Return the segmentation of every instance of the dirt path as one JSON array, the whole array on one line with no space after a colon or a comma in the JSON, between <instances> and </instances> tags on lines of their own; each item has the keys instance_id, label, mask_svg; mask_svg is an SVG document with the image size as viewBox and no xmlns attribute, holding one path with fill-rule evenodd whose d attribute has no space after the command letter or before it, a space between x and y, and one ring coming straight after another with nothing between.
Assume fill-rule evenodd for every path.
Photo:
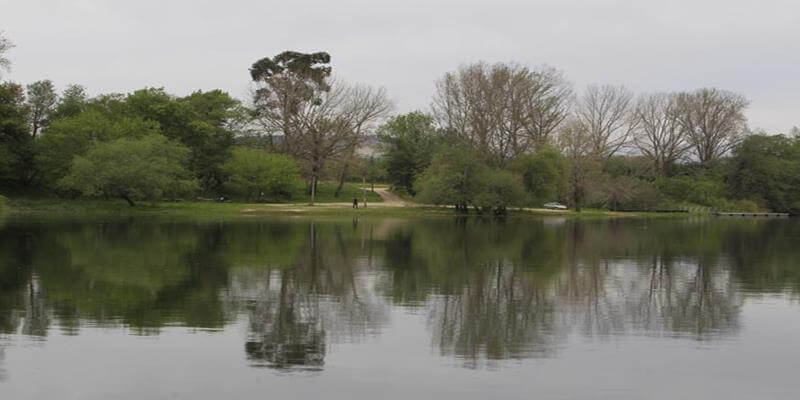
<instances>
[{"instance_id":1,"label":"dirt path","mask_svg":"<svg viewBox=\"0 0 800 400\"><path fill-rule=\"evenodd\" d=\"M390 192L388 188L384 187L375 187L374 192L378 194L382 198L383 202L374 204L381 204L385 206L392 207L403 207L408 205L409 203L398 196Z\"/></svg>"}]
</instances>

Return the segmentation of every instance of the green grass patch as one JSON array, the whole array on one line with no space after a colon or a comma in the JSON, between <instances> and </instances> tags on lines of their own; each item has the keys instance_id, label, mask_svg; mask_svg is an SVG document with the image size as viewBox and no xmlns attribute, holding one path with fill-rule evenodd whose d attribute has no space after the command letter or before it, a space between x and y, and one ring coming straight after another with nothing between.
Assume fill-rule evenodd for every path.
<instances>
[{"instance_id":1,"label":"green grass patch","mask_svg":"<svg viewBox=\"0 0 800 400\"><path fill-rule=\"evenodd\" d=\"M165 218L182 217L197 219L278 217L297 217L302 216L325 217L360 217L364 216L383 217L452 217L459 216L452 207L420 206L395 207L378 204L365 208L353 209L348 205L341 204L323 203L311 206L306 203L285 204L194 202L142 203L130 208L123 200L85 200L47 199L38 198L34 199L10 199L7 205L7 214L17 216L30 216L50 218L69 217L77 217L89 219L112 217L161 217ZM588 219L597 218L685 218L688 214L669 214L628 212L622 213L587 209L582 212L529 209L510 209L507 218L525 218L556 217ZM467 217L472 218L494 218L490 215L480 215L471 210Z\"/></svg>"},{"instance_id":2,"label":"green grass patch","mask_svg":"<svg viewBox=\"0 0 800 400\"><path fill-rule=\"evenodd\" d=\"M337 198L334 195L339 182L326 181L322 181L318 183L316 198L315 202L322 203L329 203L344 202L351 203L354 198L358 198L360 204L363 200L363 192L361 183L345 183ZM382 202L382 198L377 194L367 189L367 199L368 203ZM293 202L310 202L310 194L304 192L301 196L296 197Z\"/></svg>"},{"instance_id":3,"label":"green grass patch","mask_svg":"<svg viewBox=\"0 0 800 400\"><path fill-rule=\"evenodd\" d=\"M348 182L344 184L338 196L335 196L338 182L330 181L322 181L318 183L315 203L352 203L353 198L358 198L360 204L363 200L364 195L361 183L356 183ZM305 185L302 190L292 193L291 198L283 201L277 201L266 199L262 203L275 203L279 204L288 203L310 203L310 193L306 190L308 189ZM367 202L370 203L382 202L382 198L377 193L367 190ZM243 203L258 202L253 199L249 201L243 197L232 193L231 197L234 201Z\"/></svg>"}]
</instances>

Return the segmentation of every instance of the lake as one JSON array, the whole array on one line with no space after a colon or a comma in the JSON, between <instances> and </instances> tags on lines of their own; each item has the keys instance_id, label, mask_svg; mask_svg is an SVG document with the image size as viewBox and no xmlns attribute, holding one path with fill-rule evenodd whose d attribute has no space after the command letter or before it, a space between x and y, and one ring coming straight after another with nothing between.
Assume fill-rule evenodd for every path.
<instances>
[{"instance_id":1,"label":"lake","mask_svg":"<svg viewBox=\"0 0 800 400\"><path fill-rule=\"evenodd\" d=\"M197 220L156 217L124 219L8 218L0 223L0 399L243 399L250 398L417 399L786 399L800 396L800 221L792 219L602 219L522 218L503 221L450 218L410 219L378 218L294 218Z\"/></svg>"}]
</instances>

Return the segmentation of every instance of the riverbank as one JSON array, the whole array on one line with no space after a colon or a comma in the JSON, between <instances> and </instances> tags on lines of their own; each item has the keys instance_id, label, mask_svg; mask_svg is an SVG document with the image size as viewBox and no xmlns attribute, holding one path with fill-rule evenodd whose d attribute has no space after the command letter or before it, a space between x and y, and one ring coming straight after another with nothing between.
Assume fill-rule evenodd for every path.
<instances>
[{"instance_id":1,"label":"riverbank","mask_svg":"<svg viewBox=\"0 0 800 400\"><path fill-rule=\"evenodd\" d=\"M109 200L20 199L9 199L6 205L6 214L17 216L76 217L131 216L226 217L289 216L386 216L404 217L425 216L457 216L451 207L412 204L404 201L389 201L370 203L365 207L354 209L350 203L319 203L312 206L306 203L289 203L275 204L253 203L179 202L143 203L131 207L121 201ZM568 210L528 209L514 209L509 210L508 217L550 216L555 217L586 218L676 218L685 217L690 214L680 214L637 212L616 212L601 210L585 210L580 213ZM476 212L471 212L469 216L480 216Z\"/></svg>"}]
</instances>

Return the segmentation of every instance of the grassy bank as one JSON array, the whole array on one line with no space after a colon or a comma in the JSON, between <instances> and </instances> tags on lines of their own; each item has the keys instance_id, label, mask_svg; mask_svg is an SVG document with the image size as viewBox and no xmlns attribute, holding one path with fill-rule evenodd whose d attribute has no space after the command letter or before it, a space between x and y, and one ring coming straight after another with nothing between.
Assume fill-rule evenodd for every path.
<instances>
[{"instance_id":1,"label":"grassy bank","mask_svg":"<svg viewBox=\"0 0 800 400\"><path fill-rule=\"evenodd\" d=\"M282 204L195 202L143 203L130 207L123 201L44 199L10 199L7 204L7 214L19 216L86 217L119 216L167 216L190 217L248 217L271 216L377 216L411 217L416 216L444 216L451 217L457 215L452 208L429 206L391 206L380 203L373 203L366 208L353 209L346 203L321 203L311 206L306 203ZM613 212L601 210L585 210L581 212L538 209L511 209L508 216L512 218L518 217L543 216L579 218L671 218L687 217L687 214L671 214L627 212ZM479 216L473 212L469 216Z\"/></svg>"}]
</instances>

